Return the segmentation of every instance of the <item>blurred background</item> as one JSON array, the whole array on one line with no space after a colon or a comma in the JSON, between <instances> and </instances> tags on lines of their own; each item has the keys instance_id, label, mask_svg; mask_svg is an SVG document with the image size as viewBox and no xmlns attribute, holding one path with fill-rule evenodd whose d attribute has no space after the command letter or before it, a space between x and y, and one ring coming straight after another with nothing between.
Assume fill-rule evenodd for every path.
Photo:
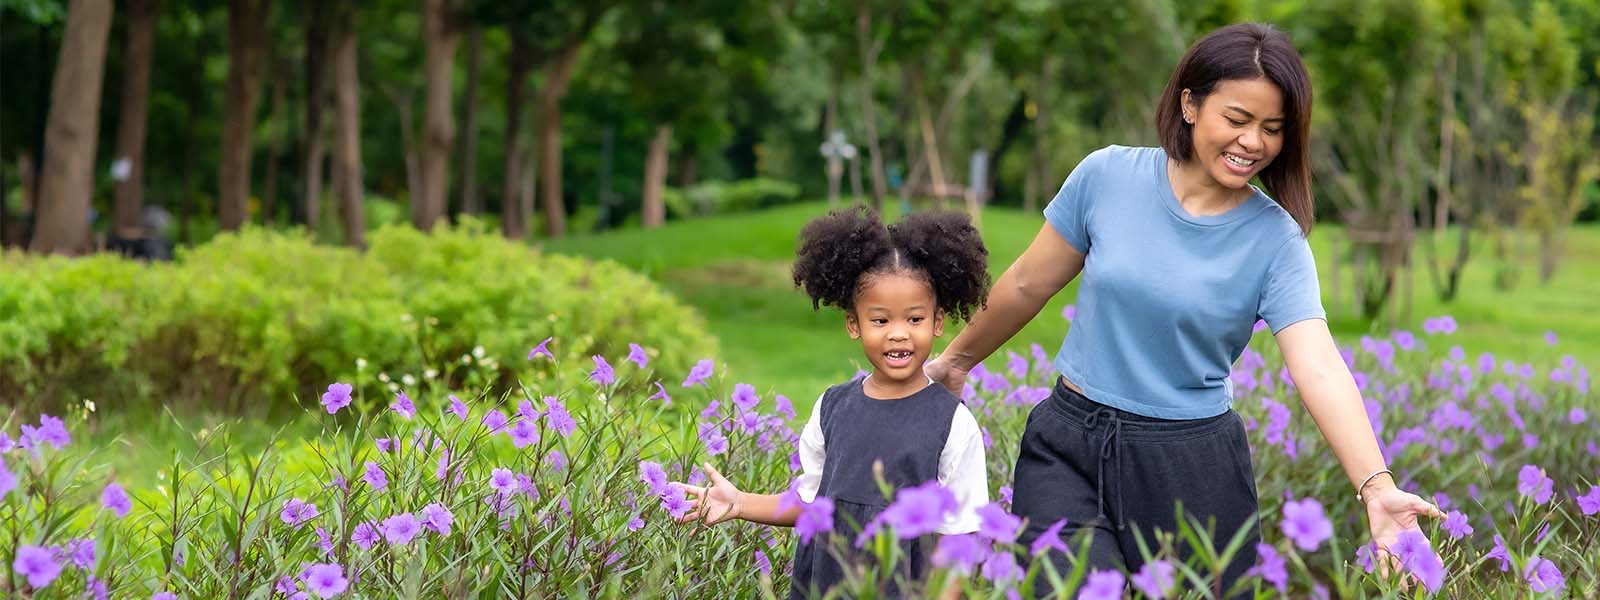
<instances>
[{"instance_id":1,"label":"blurred background","mask_svg":"<svg viewBox=\"0 0 1600 600\"><path fill-rule=\"evenodd\" d=\"M458 0L0 0L0 405L20 412L98 410L98 435L131 437L155 453L177 422L241 417L294 426L329 382L348 381L375 397L417 386L494 388L515 382L528 350L546 338L574 374L596 353L618 362L633 341L650 348L658 372L680 376L701 357L800 405L865 364L831 312L815 312L793 288L787 270L799 226L831 207L863 202L893 216L933 206L961 207L979 216L998 277L1043 224L1039 212L1081 157L1106 144L1155 145L1154 102L1185 48L1217 25L1266 20L1287 31L1305 57L1316 89L1312 141L1319 226L1312 236L1333 328L1346 345L1378 332L1451 328L1465 350L1600 365L1600 131L1600 3L1593 0L1118 0L872 0L492 1ZM1007 348L1053 352L1071 320L1071 287Z\"/></svg>"}]
</instances>

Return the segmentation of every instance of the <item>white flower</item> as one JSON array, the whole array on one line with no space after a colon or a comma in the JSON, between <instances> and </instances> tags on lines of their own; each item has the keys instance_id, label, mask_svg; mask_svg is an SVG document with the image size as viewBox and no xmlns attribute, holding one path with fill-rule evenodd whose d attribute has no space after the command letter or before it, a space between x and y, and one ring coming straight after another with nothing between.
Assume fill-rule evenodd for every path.
<instances>
[{"instance_id":1,"label":"white flower","mask_svg":"<svg viewBox=\"0 0 1600 600\"><path fill-rule=\"evenodd\" d=\"M401 382L407 387L411 387L415 386L416 381L415 377L409 374L406 374L401 377Z\"/></svg>"}]
</instances>

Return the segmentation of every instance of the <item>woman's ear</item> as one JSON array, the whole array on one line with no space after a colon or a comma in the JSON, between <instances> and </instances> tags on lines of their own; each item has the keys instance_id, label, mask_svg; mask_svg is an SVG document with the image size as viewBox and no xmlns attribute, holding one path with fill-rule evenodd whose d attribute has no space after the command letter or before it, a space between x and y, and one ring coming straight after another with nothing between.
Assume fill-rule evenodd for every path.
<instances>
[{"instance_id":1,"label":"woman's ear","mask_svg":"<svg viewBox=\"0 0 1600 600\"><path fill-rule=\"evenodd\" d=\"M845 321L847 333L852 340L860 339L860 329L858 321L853 310L845 310Z\"/></svg>"},{"instance_id":2,"label":"woman's ear","mask_svg":"<svg viewBox=\"0 0 1600 600\"><path fill-rule=\"evenodd\" d=\"M1193 97L1189 88L1185 88L1181 93L1180 110L1183 119L1187 124L1194 125L1200 107L1193 102Z\"/></svg>"}]
</instances>

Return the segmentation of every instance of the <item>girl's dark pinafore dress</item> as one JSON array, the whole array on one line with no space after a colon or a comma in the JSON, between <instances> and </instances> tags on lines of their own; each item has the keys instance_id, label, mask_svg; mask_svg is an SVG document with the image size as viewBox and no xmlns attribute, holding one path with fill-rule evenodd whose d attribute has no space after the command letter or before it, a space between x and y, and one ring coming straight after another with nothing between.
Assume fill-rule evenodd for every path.
<instances>
[{"instance_id":1,"label":"girl's dark pinafore dress","mask_svg":"<svg viewBox=\"0 0 1600 600\"><path fill-rule=\"evenodd\" d=\"M907 397L891 400L870 399L863 391L864 378L831 387L820 400L820 420L826 456L817 496L831 498L835 506L833 535L814 536L810 543L800 543L794 561L790 599L817 598L845 579L844 570L833 554L843 552L848 565L872 559L854 545L859 532L889 505L874 477L874 463L881 461L884 480L895 490L917 486L937 478L940 457L947 441L959 399L942 386L934 383ZM901 542L903 556L896 569L898 579L916 580L924 575L929 550L924 542L909 540ZM891 588L889 596L899 595Z\"/></svg>"}]
</instances>

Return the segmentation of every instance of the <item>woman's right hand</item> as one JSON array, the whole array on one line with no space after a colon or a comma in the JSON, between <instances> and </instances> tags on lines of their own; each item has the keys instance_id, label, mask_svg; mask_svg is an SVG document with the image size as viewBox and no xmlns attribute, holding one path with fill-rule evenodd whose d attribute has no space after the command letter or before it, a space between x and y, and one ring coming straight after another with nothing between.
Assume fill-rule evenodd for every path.
<instances>
[{"instance_id":1,"label":"woman's right hand","mask_svg":"<svg viewBox=\"0 0 1600 600\"><path fill-rule=\"evenodd\" d=\"M689 497L691 511L677 519L680 524L702 519L707 525L712 525L740 517L740 500L742 493L736 487L708 463L703 466L712 485L702 487L676 482L670 483L684 490Z\"/></svg>"},{"instance_id":2,"label":"woman's right hand","mask_svg":"<svg viewBox=\"0 0 1600 600\"><path fill-rule=\"evenodd\" d=\"M952 360L944 356L940 356L924 365L925 374L936 382L941 384L958 397L962 394L968 375L968 370L959 368L954 365Z\"/></svg>"}]
</instances>

